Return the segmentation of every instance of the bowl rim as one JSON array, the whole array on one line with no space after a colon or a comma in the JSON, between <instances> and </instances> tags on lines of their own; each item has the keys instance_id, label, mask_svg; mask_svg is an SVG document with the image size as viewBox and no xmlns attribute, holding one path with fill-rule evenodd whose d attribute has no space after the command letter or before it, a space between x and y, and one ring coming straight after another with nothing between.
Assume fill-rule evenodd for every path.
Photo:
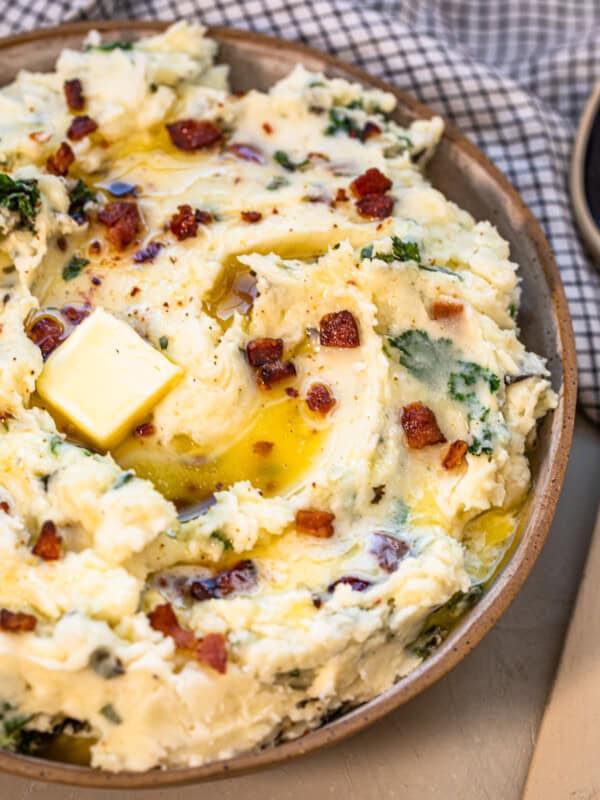
<instances>
[{"instance_id":1,"label":"bowl rim","mask_svg":"<svg viewBox=\"0 0 600 800\"><path fill-rule=\"evenodd\" d=\"M523 229L533 244L551 294L557 329L557 354L562 362L563 376L549 444L549 469L543 485L534 487L535 503L522 538L505 567L477 605L434 653L407 676L382 694L335 720L299 738L272 747L195 767L156 769L144 772L112 772L46 760L0 750L0 771L24 778L89 788L118 789L161 788L243 775L305 755L349 737L410 700L448 673L474 648L507 609L525 581L543 546L555 511L568 462L575 418L577 387L577 375L575 341L567 301L556 261L539 223L510 182L490 160L450 122L444 119L444 137L480 166L498 186L523 223ZM411 95L353 65L310 46L255 32L227 27L206 27L206 34L220 43L243 42L265 47L273 51L283 49L296 53L300 62L315 58L322 63L324 71L330 68L364 85L392 93L403 108L417 118L429 118L435 113ZM65 36L84 35L91 30L116 34L134 35L158 32L173 24L174 20L113 19L79 21L25 32L0 38L0 51L22 44Z\"/></svg>"}]
</instances>

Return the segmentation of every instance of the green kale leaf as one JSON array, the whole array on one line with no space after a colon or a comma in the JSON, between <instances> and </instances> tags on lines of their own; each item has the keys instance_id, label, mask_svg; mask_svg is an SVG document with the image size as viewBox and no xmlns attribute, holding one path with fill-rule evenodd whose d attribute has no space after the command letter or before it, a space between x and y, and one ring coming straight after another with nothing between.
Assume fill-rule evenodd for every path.
<instances>
[{"instance_id":1,"label":"green kale leaf","mask_svg":"<svg viewBox=\"0 0 600 800\"><path fill-rule=\"evenodd\" d=\"M19 214L19 227L33 230L34 222L40 203L40 194L36 179L22 180L16 180L4 173L0 173L0 206Z\"/></svg>"}]
</instances>

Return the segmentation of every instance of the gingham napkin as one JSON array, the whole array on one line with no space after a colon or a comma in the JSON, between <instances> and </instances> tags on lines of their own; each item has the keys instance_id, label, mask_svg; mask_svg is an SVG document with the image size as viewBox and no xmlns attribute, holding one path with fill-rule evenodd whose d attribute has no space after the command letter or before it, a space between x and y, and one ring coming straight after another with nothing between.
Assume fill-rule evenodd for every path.
<instances>
[{"instance_id":1,"label":"gingham napkin","mask_svg":"<svg viewBox=\"0 0 600 800\"><path fill-rule=\"evenodd\" d=\"M408 91L451 120L470 136L514 183L543 226L556 255L568 297L576 335L580 378L580 404L590 417L600 422L600 276L586 256L573 224L567 189L568 164L576 123L595 80L600 78L600 3L595 0L350 0L97 0L0 0L0 32L5 34L75 19L126 18L194 19L209 25L237 26L302 41L354 63Z\"/></svg>"}]
</instances>

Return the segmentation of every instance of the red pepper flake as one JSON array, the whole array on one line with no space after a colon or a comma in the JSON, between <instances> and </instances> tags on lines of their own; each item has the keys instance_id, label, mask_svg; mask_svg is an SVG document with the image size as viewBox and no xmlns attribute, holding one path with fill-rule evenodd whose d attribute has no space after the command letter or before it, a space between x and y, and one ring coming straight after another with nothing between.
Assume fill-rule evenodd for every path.
<instances>
[{"instance_id":1,"label":"red pepper flake","mask_svg":"<svg viewBox=\"0 0 600 800\"><path fill-rule=\"evenodd\" d=\"M334 532L333 522L336 516L333 513L324 511L307 509L297 511L295 519L296 530L300 533L311 535L318 538L329 538L333 536Z\"/></svg>"},{"instance_id":2,"label":"red pepper flake","mask_svg":"<svg viewBox=\"0 0 600 800\"><path fill-rule=\"evenodd\" d=\"M380 567L386 572L391 573L397 570L399 563L406 555L409 551L409 546L405 541L383 533L374 533L372 536L372 542L370 552L375 556Z\"/></svg>"},{"instance_id":3,"label":"red pepper flake","mask_svg":"<svg viewBox=\"0 0 600 800\"><path fill-rule=\"evenodd\" d=\"M156 255L163 249L164 245L161 241L155 241L150 243L143 249L136 252L133 257L134 262L139 263L145 263L153 261Z\"/></svg>"},{"instance_id":4,"label":"red pepper flake","mask_svg":"<svg viewBox=\"0 0 600 800\"><path fill-rule=\"evenodd\" d=\"M98 126L97 122L87 115L82 115L74 117L67 131L67 137L73 141L79 141L97 130Z\"/></svg>"},{"instance_id":5,"label":"red pepper flake","mask_svg":"<svg viewBox=\"0 0 600 800\"><path fill-rule=\"evenodd\" d=\"M263 457L269 456L274 447L274 443L269 441L258 441L253 444L252 448L252 452Z\"/></svg>"},{"instance_id":6,"label":"red pepper flake","mask_svg":"<svg viewBox=\"0 0 600 800\"><path fill-rule=\"evenodd\" d=\"M154 435L155 431L155 426L150 422L145 422L135 427L134 434L139 437L146 437Z\"/></svg>"},{"instance_id":7,"label":"red pepper flake","mask_svg":"<svg viewBox=\"0 0 600 800\"><path fill-rule=\"evenodd\" d=\"M351 190L358 199L369 195L382 195L392 187L392 181L377 168L370 168L364 173L358 176L350 185Z\"/></svg>"},{"instance_id":8,"label":"red pepper flake","mask_svg":"<svg viewBox=\"0 0 600 800\"><path fill-rule=\"evenodd\" d=\"M179 149L185 151L193 151L207 147L219 141L222 137L222 133L221 129L211 122L207 121L191 119L184 119L166 126L173 145Z\"/></svg>"},{"instance_id":9,"label":"red pepper flake","mask_svg":"<svg viewBox=\"0 0 600 800\"><path fill-rule=\"evenodd\" d=\"M197 236L198 224L196 214L189 204L179 205L176 213L172 215L169 225L171 231L179 241Z\"/></svg>"},{"instance_id":10,"label":"red pepper flake","mask_svg":"<svg viewBox=\"0 0 600 800\"><path fill-rule=\"evenodd\" d=\"M404 407L402 412L401 423L407 438L409 448L414 449L421 449L427 446L443 443L447 441L440 429L433 411L420 402L414 402Z\"/></svg>"},{"instance_id":11,"label":"red pepper flake","mask_svg":"<svg viewBox=\"0 0 600 800\"><path fill-rule=\"evenodd\" d=\"M120 201L111 202L98 213L98 220L108 227L107 237L110 242L116 249L121 250L125 249L133 241L141 226L141 218L136 204L131 202Z\"/></svg>"},{"instance_id":12,"label":"red pepper flake","mask_svg":"<svg viewBox=\"0 0 600 800\"><path fill-rule=\"evenodd\" d=\"M255 211L251 210L241 211L241 217L244 222L249 223L255 223L259 222L262 218L262 213Z\"/></svg>"},{"instance_id":13,"label":"red pepper flake","mask_svg":"<svg viewBox=\"0 0 600 800\"><path fill-rule=\"evenodd\" d=\"M353 591L357 591L362 592L369 588L373 584L369 581L355 576L344 576L329 585L327 589L328 592L333 593L335 589L338 585L350 585Z\"/></svg>"},{"instance_id":14,"label":"red pepper flake","mask_svg":"<svg viewBox=\"0 0 600 800\"><path fill-rule=\"evenodd\" d=\"M64 92L67 104L71 111L80 111L84 108L85 100L82 83L79 79L75 78L64 82Z\"/></svg>"},{"instance_id":15,"label":"red pepper flake","mask_svg":"<svg viewBox=\"0 0 600 800\"><path fill-rule=\"evenodd\" d=\"M391 215L394 203L394 199L390 195L371 194L363 197L355 203L358 212L361 216L369 218L386 218Z\"/></svg>"},{"instance_id":16,"label":"red pepper flake","mask_svg":"<svg viewBox=\"0 0 600 800\"><path fill-rule=\"evenodd\" d=\"M464 308L463 304L449 299L441 299L434 301L432 307L432 314L434 320L453 318L460 315L463 312Z\"/></svg>"},{"instance_id":17,"label":"red pepper flake","mask_svg":"<svg viewBox=\"0 0 600 800\"><path fill-rule=\"evenodd\" d=\"M269 135L271 135L272 134L274 130L272 126L269 122L263 122L262 125L263 131Z\"/></svg>"},{"instance_id":18,"label":"red pepper flake","mask_svg":"<svg viewBox=\"0 0 600 800\"><path fill-rule=\"evenodd\" d=\"M357 324L355 319L351 312L347 310L329 313L323 316L320 321L320 345L328 347L355 348L360 346L360 338Z\"/></svg>"},{"instance_id":19,"label":"red pepper flake","mask_svg":"<svg viewBox=\"0 0 600 800\"><path fill-rule=\"evenodd\" d=\"M381 128L376 124L368 120L361 131L361 140L364 142L372 138L381 134Z\"/></svg>"},{"instance_id":20,"label":"red pepper flake","mask_svg":"<svg viewBox=\"0 0 600 800\"><path fill-rule=\"evenodd\" d=\"M50 174L64 177L67 173L69 168L75 160L75 156L70 146L67 142L62 142L55 153L49 156L46 163L47 170Z\"/></svg>"},{"instance_id":21,"label":"red pepper flake","mask_svg":"<svg viewBox=\"0 0 600 800\"><path fill-rule=\"evenodd\" d=\"M67 319L70 324L75 326L80 324L85 318L89 316L91 312L91 307L88 305L84 306L66 305L61 310L61 314Z\"/></svg>"},{"instance_id":22,"label":"red pepper flake","mask_svg":"<svg viewBox=\"0 0 600 800\"><path fill-rule=\"evenodd\" d=\"M64 337L65 333L64 325L55 316L45 315L37 317L31 325L27 328L26 333L29 339L37 345L40 349L44 360L46 360L51 353L61 342Z\"/></svg>"},{"instance_id":23,"label":"red pepper flake","mask_svg":"<svg viewBox=\"0 0 600 800\"><path fill-rule=\"evenodd\" d=\"M50 520L48 520L43 523L40 534L35 545L32 549L32 553L45 561L58 560L61 555L61 549L62 537L57 534L55 523Z\"/></svg>"},{"instance_id":24,"label":"red pepper flake","mask_svg":"<svg viewBox=\"0 0 600 800\"><path fill-rule=\"evenodd\" d=\"M193 600L204 601L212 599L221 599L235 593L247 593L256 587L258 580L258 572L256 566L252 560L246 559L236 563L231 567L211 577L200 580L193 580L188 587Z\"/></svg>"},{"instance_id":25,"label":"red pepper flake","mask_svg":"<svg viewBox=\"0 0 600 800\"><path fill-rule=\"evenodd\" d=\"M241 160L263 164L264 164L266 160L261 150L253 145L242 143L232 143L225 149Z\"/></svg>"},{"instance_id":26,"label":"red pepper flake","mask_svg":"<svg viewBox=\"0 0 600 800\"><path fill-rule=\"evenodd\" d=\"M272 338L259 338L248 342L246 348L247 358L251 366L257 368L262 366L267 363L278 361L283 356L283 340Z\"/></svg>"},{"instance_id":27,"label":"red pepper flake","mask_svg":"<svg viewBox=\"0 0 600 800\"><path fill-rule=\"evenodd\" d=\"M297 389L293 387L286 387L285 392L289 397L293 398L297 398L299 395L299 393Z\"/></svg>"},{"instance_id":28,"label":"red pepper flake","mask_svg":"<svg viewBox=\"0 0 600 800\"><path fill-rule=\"evenodd\" d=\"M290 361L275 361L263 364L257 371L257 383L259 387L264 390L270 390L272 385L297 376L295 365Z\"/></svg>"},{"instance_id":29,"label":"red pepper flake","mask_svg":"<svg viewBox=\"0 0 600 800\"><path fill-rule=\"evenodd\" d=\"M307 393L306 401L309 408L313 412L325 415L329 413L335 405L336 401L329 389L325 384L318 382L311 385Z\"/></svg>"},{"instance_id":30,"label":"red pepper flake","mask_svg":"<svg viewBox=\"0 0 600 800\"><path fill-rule=\"evenodd\" d=\"M451 470L459 467L464 463L468 449L468 444L462 440L457 440L451 443L442 461L442 465L445 470Z\"/></svg>"},{"instance_id":31,"label":"red pepper flake","mask_svg":"<svg viewBox=\"0 0 600 800\"><path fill-rule=\"evenodd\" d=\"M196 660L209 666L221 674L226 674L227 656L226 641L224 635L219 633L209 633L198 644L195 651L195 656Z\"/></svg>"},{"instance_id":32,"label":"red pepper flake","mask_svg":"<svg viewBox=\"0 0 600 800\"><path fill-rule=\"evenodd\" d=\"M30 614L19 612L12 612L7 609L3 608L0 611L0 630L11 633L26 632L30 632L35 630L37 623L36 617Z\"/></svg>"}]
</instances>

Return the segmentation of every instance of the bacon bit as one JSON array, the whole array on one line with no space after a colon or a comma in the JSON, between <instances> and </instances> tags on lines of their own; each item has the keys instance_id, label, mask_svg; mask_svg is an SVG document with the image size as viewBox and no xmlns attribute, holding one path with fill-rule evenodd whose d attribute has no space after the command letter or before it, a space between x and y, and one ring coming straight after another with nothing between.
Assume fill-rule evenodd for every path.
<instances>
[{"instance_id":1,"label":"bacon bit","mask_svg":"<svg viewBox=\"0 0 600 800\"><path fill-rule=\"evenodd\" d=\"M67 104L70 110L75 111L80 111L84 108L85 100L82 83L79 79L75 78L75 79L64 81L64 92Z\"/></svg>"},{"instance_id":2,"label":"bacon bit","mask_svg":"<svg viewBox=\"0 0 600 800\"><path fill-rule=\"evenodd\" d=\"M40 534L35 545L32 549L32 553L45 561L56 560L60 558L61 550L62 537L57 534L55 523L50 520L48 520L43 523Z\"/></svg>"},{"instance_id":3,"label":"bacon bit","mask_svg":"<svg viewBox=\"0 0 600 800\"><path fill-rule=\"evenodd\" d=\"M257 383L259 387L264 390L270 390L273 383L277 383L296 376L296 369L294 365L291 361L275 361L266 363L259 367L257 373Z\"/></svg>"},{"instance_id":4,"label":"bacon bit","mask_svg":"<svg viewBox=\"0 0 600 800\"><path fill-rule=\"evenodd\" d=\"M226 642L224 635L219 633L210 633L205 636L196 647L195 654L196 660L209 666L221 674L226 674L227 657Z\"/></svg>"},{"instance_id":5,"label":"bacon bit","mask_svg":"<svg viewBox=\"0 0 600 800\"><path fill-rule=\"evenodd\" d=\"M328 347L353 348L360 346L360 340L358 328L355 318L349 310L343 310L342 311L329 313L323 316L320 321L320 345Z\"/></svg>"},{"instance_id":6,"label":"bacon bit","mask_svg":"<svg viewBox=\"0 0 600 800\"><path fill-rule=\"evenodd\" d=\"M37 619L33 615L21 612L12 612L7 609L3 608L0 611L0 630L11 633L26 632L30 632L35 630L37 623Z\"/></svg>"},{"instance_id":7,"label":"bacon bit","mask_svg":"<svg viewBox=\"0 0 600 800\"><path fill-rule=\"evenodd\" d=\"M248 342L246 348L246 352L249 364L253 367L257 368L269 363L278 361L283 356L283 340L272 338L259 338Z\"/></svg>"},{"instance_id":8,"label":"bacon bit","mask_svg":"<svg viewBox=\"0 0 600 800\"><path fill-rule=\"evenodd\" d=\"M152 628L174 639L176 646L181 649L194 650L197 645L197 641L196 637L192 632L181 627L174 611L170 603L166 603L156 607L147 615Z\"/></svg>"},{"instance_id":9,"label":"bacon bit","mask_svg":"<svg viewBox=\"0 0 600 800\"><path fill-rule=\"evenodd\" d=\"M67 137L73 141L78 141L84 138L94 132L98 129L98 123L90 117L86 115L82 115L74 117L67 131Z\"/></svg>"},{"instance_id":10,"label":"bacon bit","mask_svg":"<svg viewBox=\"0 0 600 800\"><path fill-rule=\"evenodd\" d=\"M298 510L295 519L296 530L300 533L308 534L318 538L329 538L333 536L334 532L333 522L335 518L334 513L318 510Z\"/></svg>"},{"instance_id":11,"label":"bacon bit","mask_svg":"<svg viewBox=\"0 0 600 800\"><path fill-rule=\"evenodd\" d=\"M198 601L203 601L211 599L221 599L235 593L247 593L256 587L258 580L258 573L253 560L245 559L237 563L230 568L221 572L210 578L192 581L189 586L191 596Z\"/></svg>"},{"instance_id":12,"label":"bacon bit","mask_svg":"<svg viewBox=\"0 0 600 800\"><path fill-rule=\"evenodd\" d=\"M440 429L433 411L420 402L414 402L404 407L402 412L401 423L407 438L408 446L412 449L421 449L427 446L443 443L447 441Z\"/></svg>"},{"instance_id":13,"label":"bacon bit","mask_svg":"<svg viewBox=\"0 0 600 800\"><path fill-rule=\"evenodd\" d=\"M134 297L141 291L140 287L136 286L135 286L131 289L130 294L131 295L129 296Z\"/></svg>"},{"instance_id":14,"label":"bacon bit","mask_svg":"<svg viewBox=\"0 0 600 800\"><path fill-rule=\"evenodd\" d=\"M166 125L167 130L174 146L183 151L193 151L207 147L219 141L222 137L222 133L221 129L211 122L207 121L191 119L185 119L174 123Z\"/></svg>"},{"instance_id":15,"label":"bacon bit","mask_svg":"<svg viewBox=\"0 0 600 800\"><path fill-rule=\"evenodd\" d=\"M361 132L360 138L364 142L368 140L373 137L377 136L381 134L381 128L376 124L368 120L364 126Z\"/></svg>"},{"instance_id":16,"label":"bacon bit","mask_svg":"<svg viewBox=\"0 0 600 800\"><path fill-rule=\"evenodd\" d=\"M293 398L297 398L299 395L299 393L297 389L293 387L286 387L285 392L289 397Z\"/></svg>"},{"instance_id":17,"label":"bacon bit","mask_svg":"<svg viewBox=\"0 0 600 800\"><path fill-rule=\"evenodd\" d=\"M371 218L378 218L382 219L390 216L394 205L394 200L390 195L371 194L363 197L355 203L356 209L361 216Z\"/></svg>"},{"instance_id":18,"label":"bacon bit","mask_svg":"<svg viewBox=\"0 0 600 800\"><path fill-rule=\"evenodd\" d=\"M150 422L145 422L135 427L134 434L139 437L145 437L154 435L155 431L155 426Z\"/></svg>"},{"instance_id":19,"label":"bacon bit","mask_svg":"<svg viewBox=\"0 0 600 800\"><path fill-rule=\"evenodd\" d=\"M102 283L101 279L99 277L95 276L94 275L91 279L91 283L95 286L100 286Z\"/></svg>"},{"instance_id":20,"label":"bacon bit","mask_svg":"<svg viewBox=\"0 0 600 800\"><path fill-rule=\"evenodd\" d=\"M7 501L0 501L0 510L7 514L9 513L10 509L10 507Z\"/></svg>"},{"instance_id":21,"label":"bacon bit","mask_svg":"<svg viewBox=\"0 0 600 800\"><path fill-rule=\"evenodd\" d=\"M400 561L409 551L409 546L405 541L389 535L381 533L374 533L372 536L372 544L369 552L375 556L380 567L386 572L391 573L397 570Z\"/></svg>"},{"instance_id":22,"label":"bacon bit","mask_svg":"<svg viewBox=\"0 0 600 800\"><path fill-rule=\"evenodd\" d=\"M75 156L70 146L67 142L62 142L55 153L49 156L46 163L47 170L50 174L64 177L67 173L69 168L75 160Z\"/></svg>"},{"instance_id":23,"label":"bacon bit","mask_svg":"<svg viewBox=\"0 0 600 800\"><path fill-rule=\"evenodd\" d=\"M108 227L107 238L114 247L119 250L123 250L133 241L141 226L141 219L136 203L121 201L110 202L110 203L98 213L98 220Z\"/></svg>"},{"instance_id":24,"label":"bacon bit","mask_svg":"<svg viewBox=\"0 0 600 800\"><path fill-rule=\"evenodd\" d=\"M464 308L462 303L453 301L448 299L441 299L434 301L432 307L432 311L433 319L435 320L451 318L458 316L463 312Z\"/></svg>"},{"instance_id":25,"label":"bacon bit","mask_svg":"<svg viewBox=\"0 0 600 800\"><path fill-rule=\"evenodd\" d=\"M43 359L46 360L51 353L61 342L64 337L65 332L64 327L59 320L52 316L39 316L35 321L26 331L27 337L40 348Z\"/></svg>"},{"instance_id":26,"label":"bacon bit","mask_svg":"<svg viewBox=\"0 0 600 800\"><path fill-rule=\"evenodd\" d=\"M269 135L273 134L273 128L270 123L266 122L262 123L262 125L263 130Z\"/></svg>"},{"instance_id":27,"label":"bacon bit","mask_svg":"<svg viewBox=\"0 0 600 800\"><path fill-rule=\"evenodd\" d=\"M38 144L43 144L47 142L52 138L52 133L45 131L34 131L29 134L30 139Z\"/></svg>"},{"instance_id":28,"label":"bacon bit","mask_svg":"<svg viewBox=\"0 0 600 800\"><path fill-rule=\"evenodd\" d=\"M258 441L253 444L252 449L255 454L265 457L269 455L272 451L275 443L268 441Z\"/></svg>"},{"instance_id":29,"label":"bacon bit","mask_svg":"<svg viewBox=\"0 0 600 800\"><path fill-rule=\"evenodd\" d=\"M306 401L308 406L311 411L325 415L329 413L335 405L336 401L329 389L325 384L318 382L311 385L307 393Z\"/></svg>"},{"instance_id":30,"label":"bacon bit","mask_svg":"<svg viewBox=\"0 0 600 800\"><path fill-rule=\"evenodd\" d=\"M262 214L257 211L249 210L251 211L242 211L241 216L242 220L247 223L255 223L259 222L262 218Z\"/></svg>"},{"instance_id":31,"label":"bacon bit","mask_svg":"<svg viewBox=\"0 0 600 800\"><path fill-rule=\"evenodd\" d=\"M382 195L392 187L392 181L385 175L376 168L370 168L364 173L358 176L350 185L351 190L357 198L361 198L371 195Z\"/></svg>"},{"instance_id":32,"label":"bacon bit","mask_svg":"<svg viewBox=\"0 0 600 800\"><path fill-rule=\"evenodd\" d=\"M61 313L68 321L70 323L75 326L80 324L84 319L90 315L91 309L89 306L79 307L72 305L68 305L61 308Z\"/></svg>"},{"instance_id":33,"label":"bacon bit","mask_svg":"<svg viewBox=\"0 0 600 800\"><path fill-rule=\"evenodd\" d=\"M139 263L144 263L152 261L159 252L163 249L164 245L161 241L155 241L150 243L143 249L135 253L133 257L134 262Z\"/></svg>"},{"instance_id":34,"label":"bacon bit","mask_svg":"<svg viewBox=\"0 0 600 800\"><path fill-rule=\"evenodd\" d=\"M457 440L451 443L442 461L442 465L445 470L451 470L459 467L464 463L467 451L468 451L468 444L462 440Z\"/></svg>"},{"instance_id":35,"label":"bacon bit","mask_svg":"<svg viewBox=\"0 0 600 800\"><path fill-rule=\"evenodd\" d=\"M336 587L341 584L346 584L351 586L352 590L362 592L369 588L372 584L370 581L353 576L344 576L329 585L327 589L328 592L333 593Z\"/></svg>"},{"instance_id":36,"label":"bacon bit","mask_svg":"<svg viewBox=\"0 0 600 800\"><path fill-rule=\"evenodd\" d=\"M249 144L241 143L233 143L226 148L227 152L230 152L237 157L242 160L263 164L264 164L266 160L261 150L258 148Z\"/></svg>"},{"instance_id":37,"label":"bacon bit","mask_svg":"<svg viewBox=\"0 0 600 800\"><path fill-rule=\"evenodd\" d=\"M344 188L340 187L339 189L338 187L335 197L335 202L346 202L350 199L349 198Z\"/></svg>"},{"instance_id":38,"label":"bacon bit","mask_svg":"<svg viewBox=\"0 0 600 800\"><path fill-rule=\"evenodd\" d=\"M195 212L189 204L179 205L177 211L171 218L169 225L171 231L179 241L197 236L198 224Z\"/></svg>"}]
</instances>

